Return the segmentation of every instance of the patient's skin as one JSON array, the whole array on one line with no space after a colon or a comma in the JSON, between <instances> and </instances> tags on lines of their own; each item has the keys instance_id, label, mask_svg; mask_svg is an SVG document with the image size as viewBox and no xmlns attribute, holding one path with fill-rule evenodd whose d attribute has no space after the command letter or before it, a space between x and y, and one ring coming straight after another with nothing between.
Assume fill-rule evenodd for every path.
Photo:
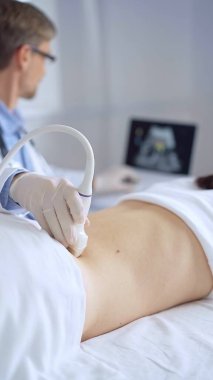
<instances>
[{"instance_id":1,"label":"patient's skin","mask_svg":"<svg viewBox=\"0 0 213 380\"><path fill-rule=\"evenodd\" d=\"M82 256L76 260L83 274L87 296L86 315L82 341L115 329L141 317L155 313L182 303L198 299L208 295L213 286L213 278L203 250L195 236L180 218L166 209L156 205L139 201L126 201L114 207L90 215L91 224L87 229L89 240L88 245Z\"/></svg>"}]
</instances>

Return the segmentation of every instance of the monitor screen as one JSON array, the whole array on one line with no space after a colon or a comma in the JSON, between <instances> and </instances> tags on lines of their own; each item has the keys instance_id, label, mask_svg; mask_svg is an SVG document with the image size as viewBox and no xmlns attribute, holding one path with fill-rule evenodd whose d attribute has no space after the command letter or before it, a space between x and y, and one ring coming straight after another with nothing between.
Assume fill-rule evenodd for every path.
<instances>
[{"instance_id":1,"label":"monitor screen","mask_svg":"<svg viewBox=\"0 0 213 380\"><path fill-rule=\"evenodd\" d=\"M194 125L183 123L166 122L153 120L139 120L133 119L130 123L130 130L128 142L127 151L125 162L128 165L149 170L153 170L161 172L181 174L188 174L190 171L190 166L192 155L192 151L194 143L195 137L196 126Z\"/></svg>"}]
</instances>

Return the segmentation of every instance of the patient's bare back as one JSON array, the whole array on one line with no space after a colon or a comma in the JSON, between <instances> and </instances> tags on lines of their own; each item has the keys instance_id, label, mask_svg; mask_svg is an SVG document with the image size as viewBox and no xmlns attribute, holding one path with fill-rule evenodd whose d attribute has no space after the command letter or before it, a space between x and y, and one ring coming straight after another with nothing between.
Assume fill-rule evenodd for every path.
<instances>
[{"instance_id":1,"label":"patient's bare back","mask_svg":"<svg viewBox=\"0 0 213 380\"><path fill-rule=\"evenodd\" d=\"M139 201L126 201L115 207L98 212L90 215L91 224L87 230L89 237L88 246L83 255L77 261L82 271L85 283L87 298L86 319L84 329L83 340L112 330L143 316L149 315L176 305L206 296L212 288L212 275L202 248L193 233L179 217L162 207Z\"/></svg>"}]
</instances>

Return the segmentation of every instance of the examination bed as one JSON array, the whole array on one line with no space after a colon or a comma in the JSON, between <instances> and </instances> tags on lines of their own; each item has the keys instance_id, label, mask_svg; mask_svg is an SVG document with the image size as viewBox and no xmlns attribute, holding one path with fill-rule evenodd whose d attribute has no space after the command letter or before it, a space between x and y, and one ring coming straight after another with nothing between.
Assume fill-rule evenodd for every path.
<instances>
[{"instance_id":1,"label":"examination bed","mask_svg":"<svg viewBox=\"0 0 213 380\"><path fill-rule=\"evenodd\" d=\"M209 295L206 299L182 305L166 311L147 317L138 320L120 329L102 336L95 338L81 344L81 352L77 358L77 362L79 366L79 371L72 370L73 375L69 378L76 379L121 379L132 380L139 379L143 380L184 379L208 380L213 379L213 295Z\"/></svg>"},{"instance_id":2,"label":"examination bed","mask_svg":"<svg viewBox=\"0 0 213 380\"><path fill-rule=\"evenodd\" d=\"M53 290L50 300L47 295L41 299L32 293L30 279L24 290L24 297L20 294L20 302L14 303L12 288L13 278L4 269L0 268L1 280L12 299L3 299L3 287L0 288L0 379L9 380L106 380L136 380L192 379L201 380L209 380L213 378L213 291L207 298L179 306L135 321L119 329L76 345L70 344L71 339L64 326L59 311L62 306L60 296L66 301L64 292L59 289L60 284L59 271L63 279L70 273L64 273L63 265L58 260L55 267L52 263L49 280ZM35 257L39 250L38 271L40 277L44 278L43 270L47 274L48 267L46 259L36 241L32 244L34 233L33 221L29 226L31 237L23 234L20 249L23 245L28 248L28 258L30 263L35 260L31 270L37 266ZM2 227L9 215L3 215L0 219L1 261L8 249L5 237L7 230ZM99 209L101 205L110 206L117 198L112 196L97 199L97 204L93 201L93 209ZM143 174L141 186L145 186L157 180L166 180L168 176L159 177L148 174ZM51 251L56 251L64 253L65 249L58 243L53 244L45 234L42 235ZM76 291L71 307L75 307L75 300L82 295ZM17 311L17 315L9 312L13 306ZM20 262L15 258L13 271L16 272L15 262ZM54 302L54 298L59 300L59 307ZM5 301L7 305L7 312L3 309ZM24 303L30 298L30 306ZM42 282L41 293L46 285ZM13 235L8 229L8 238ZM49 307L51 312L51 319L48 315ZM65 258L70 261L70 253ZM73 334L72 339L77 339ZM9 225L13 228L13 222ZM15 343L12 341L15 335ZM20 282L22 277L20 272Z\"/></svg>"}]
</instances>

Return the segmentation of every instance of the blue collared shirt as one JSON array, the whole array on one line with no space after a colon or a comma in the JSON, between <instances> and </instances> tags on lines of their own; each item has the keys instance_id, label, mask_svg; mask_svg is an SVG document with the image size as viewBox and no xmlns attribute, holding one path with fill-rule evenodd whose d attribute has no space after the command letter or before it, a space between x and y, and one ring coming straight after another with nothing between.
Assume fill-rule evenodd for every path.
<instances>
[{"instance_id":1,"label":"blue collared shirt","mask_svg":"<svg viewBox=\"0 0 213 380\"><path fill-rule=\"evenodd\" d=\"M0 101L0 131L5 145L8 151L12 148L15 144L26 132L24 128L24 123L23 119L20 114L16 109L12 111L8 109L4 103ZM30 158L27 154L23 146L17 153L14 157L14 161L20 162L20 166L25 168L29 170L33 169Z\"/></svg>"},{"instance_id":2,"label":"blue collared shirt","mask_svg":"<svg viewBox=\"0 0 213 380\"><path fill-rule=\"evenodd\" d=\"M10 111L3 102L0 101L0 133L7 151L9 151L22 136L26 133L23 127L24 123L22 118L19 112L15 110ZM20 163L20 168L11 176L7 180L4 185L0 194L0 202L2 205L2 207L8 210L14 210L21 207L16 203L10 198L9 193L10 185L14 176L15 175L20 172L24 172L29 170L33 170L32 164L29 156L24 146L17 153L14 157L14 160Z\"/></svg>"}]
</instances>

